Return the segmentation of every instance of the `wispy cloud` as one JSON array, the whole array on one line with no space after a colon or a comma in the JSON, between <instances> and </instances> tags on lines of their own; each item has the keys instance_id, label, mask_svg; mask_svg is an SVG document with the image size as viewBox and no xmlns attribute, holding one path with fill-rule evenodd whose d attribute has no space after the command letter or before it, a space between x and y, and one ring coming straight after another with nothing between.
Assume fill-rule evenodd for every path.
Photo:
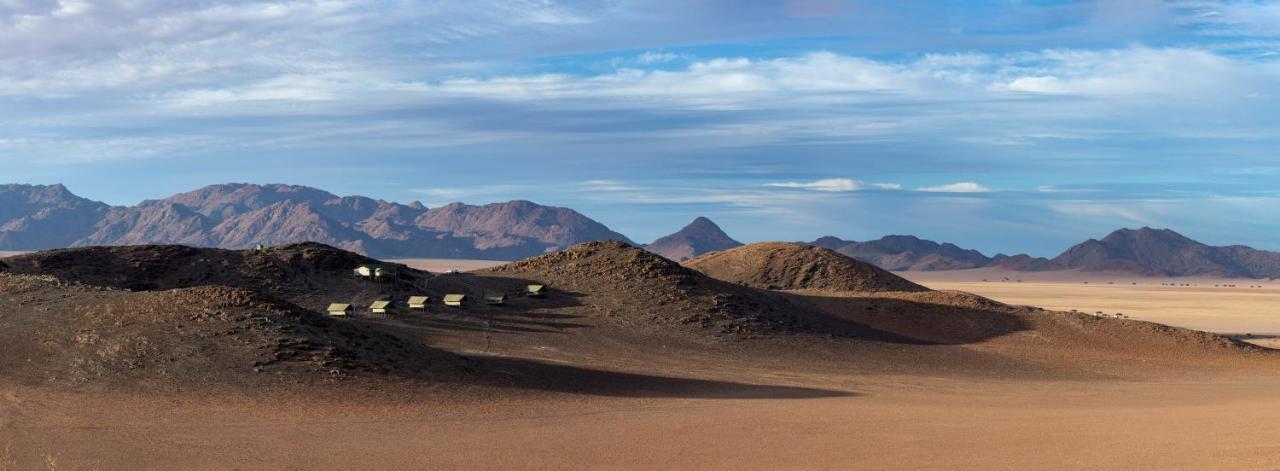
<instances>
[{"instance_id":1,"label":"wispy cloud","mask_svg":"<svg viewBox=\"0 0 1280 471\"><path fill-rule=\"evenodd\" d=\"M991 192L992 189L984 185L974 182L959 182L955 183L935 186L918 187L916 191L924 192L943 193L982 193Z\"/></svg>"},{"instance_id":2,"label":"wispy cloud","mask_svg":"<svg viewBox=\"0 0 1280 471\"><path fill-rule=\"evenodd\" d=\"M892 190L897 190L902 188L901 184L891 183L867 183L860 181L844 178L834 178L830 179L823 179L807 182L780 182L768 183L763 186L769 187L803 189L807 190L829 192L849 192L867 189Z\"/></svg>"},{"instance_id":3,"label":"wispy cloud","mask_svg":"<svg viewBox=\"0 0 1280 471\"><path fill-rule=\"evenodd\" d=\"M1201 32L1216 35L1249 36L1280 36L1280 31L1275 26L1280 23L1280 3L1268 0L1229 0L1227 1L1180 1L1172 3L1184 12L1181 22L1200 28Z\"/></svg>"}]
</instances>

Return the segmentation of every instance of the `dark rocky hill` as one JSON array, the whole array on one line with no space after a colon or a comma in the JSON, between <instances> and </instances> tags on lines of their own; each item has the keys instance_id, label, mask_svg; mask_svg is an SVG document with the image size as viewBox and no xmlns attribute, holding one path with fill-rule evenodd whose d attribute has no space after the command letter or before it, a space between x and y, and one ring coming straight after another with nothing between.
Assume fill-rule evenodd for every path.
<instances>
[{"instance_id":1,"label":"dark rocky hill","mask_svg":"<svg viewBox=\"0 0 1280 471\"><path fill-rule=\"evenodd\" d=\"M762 289L799 290L804 289L828 291L869 292L897 291L902 292L928 291L927 289L880 268L824 248L795 243L767 242L752 244L720 252L711 253L685 262L685 266L703 273L713 278Z\"/></svg>"}]
</instances>

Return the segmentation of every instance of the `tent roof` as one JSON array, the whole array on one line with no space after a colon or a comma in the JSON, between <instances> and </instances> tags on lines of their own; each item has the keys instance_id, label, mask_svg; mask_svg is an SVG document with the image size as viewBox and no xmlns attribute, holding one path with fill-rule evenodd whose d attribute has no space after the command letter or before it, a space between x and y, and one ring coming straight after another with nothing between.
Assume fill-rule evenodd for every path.
<instances>
[{"instance_id":1,"label":"tent roof","mask_svg":"<svg viewBox=\"0 0 1280 471\"><path fill-rule=\"evenodd\" d=\"M351 308L351 304L339 303L333 303L328 306L328 311L333 311L346 310Z\"/></svg>"},{"instance_id":2,"label":"tent roof","mask_svg":"<svg viewBox=\"0 0 1280 471\"><path fill-rule=\"evenodd\" d=\"M380 300L372 303L371 308L377 309L381 309L389 307L392 301Z\"/></svg>"}]
</instances>

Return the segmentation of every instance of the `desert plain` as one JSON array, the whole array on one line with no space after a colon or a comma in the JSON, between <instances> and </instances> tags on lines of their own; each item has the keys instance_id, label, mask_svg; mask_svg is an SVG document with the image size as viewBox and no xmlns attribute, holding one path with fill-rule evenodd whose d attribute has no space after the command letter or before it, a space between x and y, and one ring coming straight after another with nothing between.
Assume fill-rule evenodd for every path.
<instances>
[{"instance_id":1,"label":"desert plain","mask_svg":"<svg viewBox=\"0 0 1280 471\"><path fill-rule=\"evenodd\" d=\"M84 381L85 370L42 370L23 365L44 361L25 347L0 365L11 374L0 381L0 469L799 469L1276 469L1280 461L1280 359L1271 351L1204 334L1131 320L1009 306L953 291L927 291L899 283L891 293L808 289L814 279L842 281L844 272L822 271L819 278L774 276L792 267L758 267L750 257L688 267L717 276L772 274L726 284L626 247L594 245L521 263L426 279L442 290L485 289L525 280L547 281L558 290L547 299L512 299L511 305L337 320L323 325L394 351L402 340L426 355L460 355L436 364L428 381L393 368L372 375L318 364L320 375L270 361L246 374L238 364L196 363L202 378L188 383L138 373L136 384ZM1232 334L1246 327L1269 333L1265 307L1274 297L1274 284L1253 292L1080 285L1072 281L998 284L906 274L925 288L969 290L1011 305L1032 304L1052 310L1119 311L1136 318ZM32 285L43 278L20 278L0 292L6 308L31 310L36 317L54 314L70 294ZM9 264L99 283L137 283L136 276L57 266L67 255ZM163 283L189 283L190 273L154 275L144 293L87 290L94 296L157 301ZM741 317L756 310L755 302L817 309L820 321L786 312ZM208 335L234 343L251 341L238 326ZM365 301L364 287L331 280L329 286ZM321 301L304 292L293 300L304 308ZM91 348L74 365L108 354ZM329 265L337 255L306 247ZM188 255L199 264L215 257L203 252ZM861 266L843 260L836 268L862 271ZM264 263L261 255L245 255L248 265ZM149 258L121 266L147 266Z\"/></svg>"},{"instance_id":2,"label":"desert plain","mask_svg":"<svg viewBox=\"0 0 1280 471\"><path fill-rule=\"evenodd\" d=\"M967 291L1011 304L1031 305L1057 310L1076 310L1087 313L1121 314L1129 318L1223 334L1265 346L1280 347L1280 282L1269 280L1199 277L1142 277L1124 274L1074 272L1023 273L979 269L938 272L901 272L904 277L934 288Z\"/></svg>"}]
</instances>

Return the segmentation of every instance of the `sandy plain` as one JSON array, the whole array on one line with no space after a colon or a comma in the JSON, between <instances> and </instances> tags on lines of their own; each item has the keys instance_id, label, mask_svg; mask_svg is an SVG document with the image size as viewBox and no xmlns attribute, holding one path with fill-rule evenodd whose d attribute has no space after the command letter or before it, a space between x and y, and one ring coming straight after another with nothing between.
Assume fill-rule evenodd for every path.
<instances>
[{"instance_id":1,"label":"sandy plain","mask_svg":"<svg viewBox=\"0 0 1280 471\"><path fill-rule=\"evenodd\" d=\"M454 269L461 271L472 271L495 266L503 264L508 262L503 261L462 259L438 259L416 258L409 258L405 259L388 259L387 261L395 263L400 263L415 269L437 273L444 272Z\"/></svg>"},{"instance_id":2,"label":"sandy plain","mask_svg":"<svg viewBox=\"0 0 1280 471\"><path fill-rule=\"evenodd\" d=\"M948 289L966 291L1011 304L1030 305L1059 310L1076 310L1086 313L1123 314L1129 318L1218 333L1274 348L1280 348L1280 282L1268 280L1206 278L1172 278L1138 277L1119 274L1069 272L1019 273L978 270L962 270L946 272L903 272L898 274L934 289Z\"/></svg>"}]
</instances>

